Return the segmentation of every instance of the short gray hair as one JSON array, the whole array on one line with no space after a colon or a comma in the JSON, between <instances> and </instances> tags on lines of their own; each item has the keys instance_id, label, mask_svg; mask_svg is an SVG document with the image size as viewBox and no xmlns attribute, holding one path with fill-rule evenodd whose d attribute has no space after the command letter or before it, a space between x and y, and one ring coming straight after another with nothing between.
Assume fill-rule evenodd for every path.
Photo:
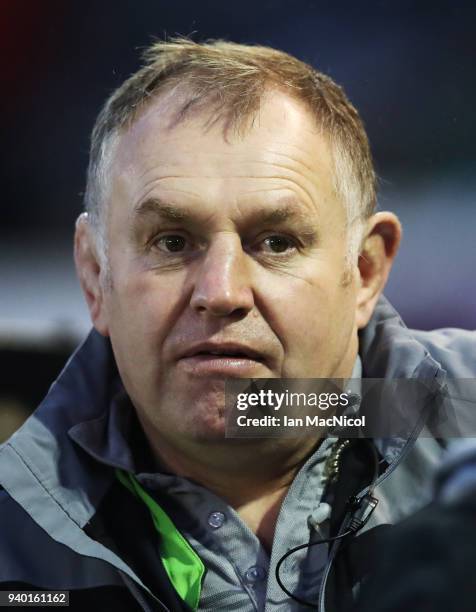
<instances>
[{"instance_id":1,"label":"short gray hair","mask_svg":"<svg viewBox=\"0 0 476 612\"><path fill-rule=\"evenodd\" d=\"M99 250L105 253L104 208L112 151L120 133L131 125L147 104L161 93L176 87L184 88L188 94L176 110L175 121L179 121L193 110L213 109L214 113L208 124L223 121L226 129L243 130L258 111L263 94L272 87L278 89L305 103L330 143L334 169L334 187L346 210L347 220L348 262L355 261L360 248L365 222L376 209L376 179L368 139L360 116L343 91L332 79L291 55L268 47L238 44L218 40L199 44L183 37L164 42L156 42L145 52L145 64L112 93L99 114L92 133L85 199L85 208L101 244Z\"/></svg>"}]
</instances>

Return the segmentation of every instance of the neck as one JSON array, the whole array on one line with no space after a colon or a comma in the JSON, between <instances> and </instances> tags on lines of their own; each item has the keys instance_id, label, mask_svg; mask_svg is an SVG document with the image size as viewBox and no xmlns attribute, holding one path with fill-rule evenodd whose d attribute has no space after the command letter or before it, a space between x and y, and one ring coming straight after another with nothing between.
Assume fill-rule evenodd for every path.
<instances>
[{"instance_id":1,"label":"neck","mask_svg":"<svg viewBox=\"0 0 476 612\"><path fill-rule=\"evenodd\" d=\"M197 482L225 500L233 507L237 508L261 497L288 488L299 469L318 443L317 438L269 440L227 440L227 444L201 443L180 444L179 448L163 439L147 437L158 465L170 472Z\"/></svg>"},{"instance_id":2,"label":"neck","mask_svg":"<svg viewBox=\"0 0 476 612\"><path fill-rule=\"evenodd\" d=\"M197 482L223 499L238 512L242 519L259 538L266 550L270 551L277 519L282 502L297 472L318 444L318 440L309 437L298 439L227 440L227 444L201 443L181 444L179 449L164 439L159 439L155 436L147 436L158 466L170 472Z\"/></svg>"}]
</instances>

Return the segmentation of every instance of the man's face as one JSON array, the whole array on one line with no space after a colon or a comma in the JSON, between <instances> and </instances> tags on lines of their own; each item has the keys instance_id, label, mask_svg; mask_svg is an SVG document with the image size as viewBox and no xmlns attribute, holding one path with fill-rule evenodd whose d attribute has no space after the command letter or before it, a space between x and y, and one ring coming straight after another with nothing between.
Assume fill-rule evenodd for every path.
<instances>
[{"instance_id":1,"label":"man's face","mask_svg":"<svg viewBox=\"0 0 476 612\"><path fill-rule=\"evenodd\" d=\"M210 440L223 437L223 381L225 377L283 377L290 378L349 377L358 348L355 318L357 285L355 273L346 276L345 212L332 187L332 168L328 145L303 105L282 93L270 92L250 130L241 136L224 133L222 124L205 129L206 117L198 115L170 128L170 102L157 99L120 139L112 165L107 231L111 286L104 289L102 333L109 334L123 383L141 417L170 439Z\"/></svg>"}]
</instances>

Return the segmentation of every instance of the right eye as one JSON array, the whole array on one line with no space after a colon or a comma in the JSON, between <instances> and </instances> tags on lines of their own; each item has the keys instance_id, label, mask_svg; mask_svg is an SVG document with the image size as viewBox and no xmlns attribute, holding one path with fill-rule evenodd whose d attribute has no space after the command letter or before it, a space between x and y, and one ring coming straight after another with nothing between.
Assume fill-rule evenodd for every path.
<instances>
[{"instance_id":1,"label":"right eye","mask_svg":"<svg viewBox=\"0 0 476 612\"><path fill-rule=\"evenodd\" d=\"M154 240L153 245L162 251L170 253L175 253L182 252L186 249L187 243L186 239L182 235L174 234L167 234L159 237Z\"/></svg>"}]
</instances>

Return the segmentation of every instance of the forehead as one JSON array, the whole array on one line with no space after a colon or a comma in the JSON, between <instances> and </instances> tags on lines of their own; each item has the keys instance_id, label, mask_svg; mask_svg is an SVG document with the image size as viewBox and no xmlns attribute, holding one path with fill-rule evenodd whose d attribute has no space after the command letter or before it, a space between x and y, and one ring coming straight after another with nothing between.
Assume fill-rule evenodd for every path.
<instances>
[{"instance_id":1,"label":"forehead","mask_svg":"<svg viewBox=\"0 0 476 612\"><path fill-rule=\"evenodd\" d=\"M210 203L227 201L238 203L251 199L272 200L274 196L293 195L307 208L314 210L317 204L334 197L333 165L328 143L311 114L301 102L280 91L270 91L263 98L260 109L243 131L225 129L223 122L209 122L213 115L206 113L191 114L179 123L175 122L176 108L184 102L169 92L153 101L126 132L120 135L114 151L111 167L113 190L134 209L145 198L155 195L156 191L182 193L183 197L202 200Z\"/></svg>"}]
</instances>

